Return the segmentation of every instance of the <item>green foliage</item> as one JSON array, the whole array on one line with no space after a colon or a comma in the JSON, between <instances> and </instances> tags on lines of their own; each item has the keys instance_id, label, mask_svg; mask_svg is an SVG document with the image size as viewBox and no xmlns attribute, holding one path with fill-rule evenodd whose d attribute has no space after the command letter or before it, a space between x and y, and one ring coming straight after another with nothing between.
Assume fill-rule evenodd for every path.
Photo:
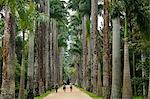
<instances>
[{"instance_id":1,"label":"green foliage","mask_svg":"<svg viewBox=\"0 0 150 99\"><path fill-rule=\"evenodd\" d=\"M133 99L144 99L144 97L142 96L134 96Z\"/></svg>"},{"instance_id":2,"label":"green foliage","mask_svg":"<svg viewBox=\"0 0 150 99\"><path fill-rule=\"evenodd\" d=\"M69 52L73 54L77 54L77 53L81 55L82 53L82 42L79 40L81 39L75 38L74 42L70 44L72 45L69 51Z\"/></svg>"},{"instance_id":3,"label":"green foliage","mask_svg":"<svg viewBox=\"0 0 150 99\"><path fill-rule=\"evenodd\" d=\"M86 36L89 40L90 37L90 24L91 24L90 20L87 20L86 23L86 27L87 31Z\"/></svg>"},{"instance_id":4,"label":"green foliage","mask_svg":"<svg viewBox=\"0 0 150 99\"><path fill-rule=\"evenodd\" d=\"M142 77L133 77L132 80L132 85L136 85L136 89L137 87L136 92L137 90L137 95L142 95L142 91L143 83L144 79L143 81Z\"/></svg>"},{"instance_id":5,"label":"green foliage","mask_svg":"<svg viewBox=\"0 0 150 99\"><path fill-rule=\"evenodd\" d=\"M122 8L122 4L119 0L118 2L112 3L110 11L110 16L111 14L112 19L120 16L121 14Z\"/></svg>"},{"instance_id":6,"label":"green foliage","mask_svg":"<svg viewBox=\"0 0 150 99\"><path fill-rule=\"evenodd\" d=\"M4 19L0 18L0 39L2 37L4 29Z\"/></svg>"},{"instance_id":7,"label":"green foliage","mask_svg":"<svg viewBox=\"0 0 150 99\"><path fill-rule=\"evenodd\" d=\"M68 8L74 11L79 9L79 6L80 0L69 0L67 7Z\"/></svg>"},{"instance_id":8,"label":"green foliage","mask_svg":"<svg viewBox=\"0 0 150 99\"><path fill-rule=\"evenodd\" d=\"M50 2L50 17L60 21L65 20L67 20L67 17L66 17L68 13L66 8L65 7L65 1L55 0L50 0L49 4Z\"/></svg>"},{"instance_id":9,"label":"green foliage","mask_svg":"<svg viewBox=\"0 0 150 99\"><path fill-rule=\"evenodd\" d=\"M143 69L145 73L145 77L143 78L144 82L145 80L149 80L149 76L150 68L150 57L145 57L144 60L139 62L138 67L138 68L142 70Z\"/></svg>"},{"instance_id":10,"label":"green foliage","mask_svg":"<svg viewBox=\"0 0 150 99\"><path fill-rule=\"evenodd\" d=\"M74 77L76 72L76 69L74 67L66 66L65 65L64 70L65 72L69 78Z\"/></svg>"},{"instance_id":11,"label":"green foliage","mask_svg":"<svg viewBox=\"0 0 150 99\"><path fill-rule=\"evenodd\" d=\"M65 47L66 49L67 45L66 39L63 34L61 35L59 35L58 40L58 47Z\"/></svg>"},{"instance_id":12,"label":"green foliage","mask_svg":"<svg viewBox=\"0 0 150 99\"><path fill-rule=\"evenodd\" d=\"M91 11L91 0L80 0L79 7L79 11L81 12L81 16L88 15L90 15Z\"/></svg>"}]
</instances>

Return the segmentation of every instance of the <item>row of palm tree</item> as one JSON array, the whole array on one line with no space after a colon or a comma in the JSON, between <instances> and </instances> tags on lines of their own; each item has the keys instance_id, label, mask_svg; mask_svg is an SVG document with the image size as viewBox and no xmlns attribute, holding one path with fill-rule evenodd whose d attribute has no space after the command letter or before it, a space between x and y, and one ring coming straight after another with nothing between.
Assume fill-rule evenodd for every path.
<instances>
[{"instance_id":1,"label":"row of palm tree","mask_svg":"<svg viewBox=\"0 0 150 99\"><path fill-rule=\"evenodd\" d=\"M1 70L2 74L1 97L3 99L13 99L16 95L20 99L26 99L24 98L32 99L36 96L41 94L50 89L54 88L54 87L57 82L60 86L65 76L72 76L78 86L83 88L107 99L132 99L133 95L137 95L140 87L136 84L134 79L137 79L142 73L142 79L144 79L142 83L142 94L145 98L150 96L150 92L148 88L149 74L149 34L149 9L148 0L106 0L102 1L94 0L69 0L68 4L65 1L57 0L0 0L0 9L5 19L1 17L4 21L4 27L2 24L2 38L3 40L1 48L2 46L3 65ZM104 22L103 26L99 31L98 22L98 16L103 16ZM20 64L19 69L20 67L19 79L16 79L16 76L15 72L17 68L16 63ZM15 84L17 80L19 83L19 92L16 91ZM16 42L20 31L21 35L21 42ZM76 13L70 16L67 9L71 10ZM14 43L20 43L21 47ZM141 60L141 63L137 62Z\"/></svg>"},{"instance_id":2,"label":"row of palm tree","mask_svg":"<svg viewBox=\"0 0 150 99\"><path fill-rule=\"evenodd\" d=\"M144 2L138 0L134 1L118 0L111 0L113 1L105 0L103 2L103 11L102 16L103 14L104 24L102 29L103 37L101 38L98 32L97 22L98 18L98 13L102 12L101 5L102 2L95 0L84 0L80 1L76 0L69 0L68 8L69 8L77 12L71 18L71 23L76 22L76 23L70 25L75 27L72 31L76 31L76 34L74 33L79 40L81 40L83 49L81 54L79 54L81 58L80 61L80 67L82 70L83 75L77 75L77 81L82 81L76 83L80 86L87 90L97 94L97 95L102 96L106 99L114 99L119 98L128 99L132 99L133 95L132 92L132 83L131 74L130 57L131 57L129 49L129 44L134 28L138 28L138 32L142 36L141 40L145 38L147 42L149 39L143 37L148 34L148 24L149 20L147 16L149 16L148 11L149 13L149 6ZM77 55L75 51L74 55L78 58L78 53ZM142 22L145 23L142 30ZM80 74L81 71L77 71L77 74ZM122 49L122 44L124 44L124 49ZM143 19L139 19L139 15L141 18ZM82 28L76 28L80 26ZM102 39L103 43L100 43ZM134 71L134 77L136 76ZM112 34L112 38L111 36L110 32ZM84 80L79 80L82 78ZM121 35L124 34L124 37ZM124 61L124 64L121 62ZM136 92L136 89L133 90ZM75 21L74 16L76 19ZM71 48L74 49L75 47ZM145 90L145 88L142 89ZM112 43L112 48L111 46ZM135 59L138 60L140 59Z\"/></svg>"},{"instance_id":3,"label":"row of palm tree","mask_svg":"<svg viewBox=\"0 0 150 99\"><path fill-rule=\"evenodd\" d=\"M61 84L63 78L62 74L63 68L62 70L63 56L63 50L66 46L66 42L65 38L68 36L64 36L62 39L61 33L65 33L67 32L62 30L66 28L67 16L67 11L65 8L65 2L58 0L37 0L34 1L30 0L28 1L24 0L18 1L20 0L2 0L0 3L2 12L4 12L5 21L4 22L4 33L2 45L3 49L3 70L1 70L3 74L2 77L1 95L0 99L13 99L18 96L19 99L26 99L24 98L33 99L35 96L40 95L46 91L53 88L56 83ZM16 53L15 48L18 48L15 43L16 33L21 31L22 41L21 55L20 72L20 76L19 93L18 95L15 86L16 76L15 78L16 65L18 57L16 57L17 51Z\"/></svg>"}]
</instances>

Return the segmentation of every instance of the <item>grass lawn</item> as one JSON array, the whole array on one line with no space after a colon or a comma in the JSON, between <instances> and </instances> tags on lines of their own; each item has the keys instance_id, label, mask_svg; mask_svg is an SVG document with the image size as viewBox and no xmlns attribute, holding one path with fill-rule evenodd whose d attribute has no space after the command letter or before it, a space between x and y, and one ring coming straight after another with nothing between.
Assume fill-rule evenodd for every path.
<instances>
[{"instance_id":1,"label":"grass lawn","mask_svg":"<svg viewBox=\"0 0 150 99\"><path fill-rule=\"evenodd\" d=\"M141 96L134 96L133 99L145 99Z\"/></svg>"}]
</instances>

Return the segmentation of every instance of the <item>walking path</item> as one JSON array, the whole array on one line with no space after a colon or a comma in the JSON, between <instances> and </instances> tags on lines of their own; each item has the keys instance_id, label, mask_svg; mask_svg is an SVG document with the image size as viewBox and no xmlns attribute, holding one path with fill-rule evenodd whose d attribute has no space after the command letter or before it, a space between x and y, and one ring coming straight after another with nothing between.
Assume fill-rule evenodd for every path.
<instances>
[{"instance_id":1,"label":"walking path","mask_svg":"<svg viewBox=\"0 0 150 99\"><path fill-rule=\"evenodd\" d=\"M42 99L92 99L92 98L83 92L79 90L79 89L74 86L73 85L73 89L71 93L70 90L69 86L66 86L66 92L64 92L62 86L58 91L58 93L52 93L47 96L44 98Z\"/></svg>"}]
</instances>

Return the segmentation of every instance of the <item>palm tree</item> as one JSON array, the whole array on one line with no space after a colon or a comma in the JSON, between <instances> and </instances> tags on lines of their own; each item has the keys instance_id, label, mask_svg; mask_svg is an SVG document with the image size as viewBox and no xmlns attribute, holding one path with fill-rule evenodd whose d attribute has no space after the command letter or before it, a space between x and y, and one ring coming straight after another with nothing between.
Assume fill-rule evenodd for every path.
<instances>
[{"instance_id":1,"label":"palm tree","mask_svg":"<svg viewBox=\"0 0 150 99\"><path fill-rule=\"evenodd\" d=\"M33 87L34 89L33 85L33 81L34 69L34 32L30 32L32 33L29 33L29 44L27 45L29 45L28 60L28 68L27 72L28 70L27 75L28 78L27 81L28 79L27 84L28 98L34 99L33 98L34 96L33 91Z\"/></svg>"},{"instance_id":2,"label":"palm tree","mask_svg":"<svg viewBox=\"0 0 150 99\"><path fill-rule=\"evenodd\" d=\"M103 49L104 52L103 57L103 87L104 87L103 91L103 95L104 99L110 99L110 59L109 44L109 33L108 35L109 31L109 11L108 13L109 6L109 2L108 0L104 0L104 31L103 35L104 34L103 42L104 46L103 44L104 48L103 47L104 51Z\"/></svg>"},{"instance_id":3,"label":"palm tree","mask_svg":"<svg viewBox=\"0 0 150 99\"><path fill-rule=\"evenodd\" d=\"M113 12L114 10L112 18L113 34L112 49L112 84L111 95L111 99L121 98L121 74L120 76L121 72L121 62L120 47L120 26L121 28L120 23L120 15L119 17L120 12L118 10L117 4L118 0L116 1L117 0L113 0L112 4L114 5L111 5L115 8L113 8Z\"/></svg>"},{"instance_id":4,"label":"palm tree","mask_svg":"<svg viewBox=\"0 0 150 99\"><path fill-rule=\"evenodd\" d=\"M44 58L45 62L44 60L45 64L45 68L46 70L45 77L45 81L46 85L45 83L46 90L50 89L50 69L49 65L50 67L49 62L49 42L50 36L49 38L50 32L49 33L50 27L50 20L47 20L49 21L44 24L46 24L46 28L45 39L46 40L45 43L45 50L44 55L45 57ZM49 0L45 0L45 5L46 3L45 8L45 14L47 14L50 19L50 13L49 8L50 10L49 6L50 8L49 4Z\"/></svg>"},{"instance_id":5,"label":"palm tree","mask_svg":"<svg viewBox=\"0 0 150 99\"><path fill-rule=\"evenodd\" d=\"M91 78L92 76L91 81L93 87L91 88L93 88L93 92L96 93L98 92L97 88L98 82L98 71L99 73L98 68L99 62L98 43L98 37L97 39L98 33L97 29L98 11L98 0L91 0L91 22L92 26L91 35L91 41L93 46L92 49L93 47L92 53L92 57L93 61L92 59L91 72Z\"/></svg>"},{"instance_id":6,"label":"palm tree","mask_svg":"<svg viewBox=\"0 0 150 99\"><path fill-rule=\"evenodd\" d=\"M9 6L7 6L5 12L5 25L4 34L3 45L4 43L3 48L3 73L2 77L3 81L2 80L1 96L0 98L3 99L14 99L15 97L15 60L16 62L15 57L15 30L14 32L15 28L15 24L14 15L13 17L12 12Z\"/></svg>"},{"instance_id":7,"label":"palm tree","mask_svg":"<svg viewBox=\"0 0 150 99\"><path fill-rule=\"evenodd\" d=\"M25 31L22 31L23 36L22 39L23 42L22 47L23 47L22 50L22 58L21 62L22 60L21 66L22 64L21 69L20 82L19 95L19 99L25 99L25 93L24 92L25 88L24 90L25 86L25 39L24 41L25 37Z\"/></svg>"},{"instance_id":8,"label":"palm tree","mask_svg":"<svg viewBox=\"0 0 150 99\"><path fill-rule=\"evenodd\" d=\"M51 55L52 58L51 63L52 63L50 67L53 68L52 71L53 72L55 72L51 75L54 75L55 79L52 80L56 83L59 83L60 74L59 71L60 73L59 60L59 56L58 41L58 23L60 22L65 23L67 14L67 11L64 5L65 3L64 1L56 0L51 0L50 3L50 17L52 21L51 22L51 33L52 37L50 41L51 44L50 43L50 49L52 50ZM51 45L52 44L52 47Z\"/></svg>"},{"instance_id":9,"label":"palm tree","mask_svg":"<svg viewBox=\"0 0 150 99\"><path fill-rule=\"evenodd\" d=\"M125 32L124 37L125 37L124 42L124 69L123 84L123 93L122 98L125 99L132 99L132 89L131 85L130 70L129 62L128 41L128 18L132 16L130 15L131 13L135 16L133 17L137 17L137 19L139 19L139 17L145 20L140 21L142 20L137 20L136 21L136 22L139 26L139 30L144 33L147 34L148 26L147 21L150 20L146 18L148 18L147 10L144 10L143 7L144 9L144 5L143 3L145 2L137 1L139 0L135 1L130 0L128 1L124 0L125 4L125 6L124 6L126 10L125 11L126 15L125 16L125 30L124 28ZM143 26L142 26L141 22L145 22ZM145 13L143 14L141 16L141 13ZM142 12L141 10L142 9Z\"/></svg>"},{"instance_id":10,"label":"palm tree","mask_svg":"<svg viewBox=\"0 0 150 99\"><path fill-rule=\"evenodd\" d=\"M124 44L124 67L123 71L124 69L123 78L123 92L122 99L132 99L132 90L131 83L130 74L129 59L128 44L128 37L127 39L128 31L127 27L128 25L127 21L127 17L125 14L125 32L124 37L125 35Z\"/></svg>"}]
</instances>

